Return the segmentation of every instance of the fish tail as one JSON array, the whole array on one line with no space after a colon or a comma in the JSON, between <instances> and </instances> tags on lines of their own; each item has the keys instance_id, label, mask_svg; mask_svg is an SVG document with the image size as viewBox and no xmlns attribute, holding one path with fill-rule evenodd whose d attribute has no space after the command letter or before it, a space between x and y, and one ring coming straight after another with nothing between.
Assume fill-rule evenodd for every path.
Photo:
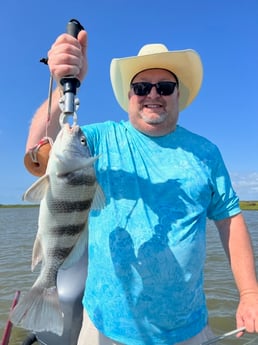
<instances>
[{"instance_id":1,"label":"fish tail","mask_svg":"<svg viewBox=\"0 0 258 345\"><path fill-rule=\"evenodd\" d=\"M46 288L32 287L32 289L25 295L11 312L10 317L11 322L15 325L19 325L23 328L36 332L51 331L49 332L55 333L60 336L62 335L64 323L63 316L60 306L56 287Z\"/></svg>"}]
</instances>

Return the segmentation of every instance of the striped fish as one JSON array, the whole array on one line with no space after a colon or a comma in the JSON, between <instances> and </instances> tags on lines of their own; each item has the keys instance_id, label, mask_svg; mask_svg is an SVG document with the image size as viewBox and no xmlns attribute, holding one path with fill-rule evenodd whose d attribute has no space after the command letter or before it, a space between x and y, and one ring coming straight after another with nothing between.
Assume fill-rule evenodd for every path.
<instances>
[{"instance_id":1,"label":"striped fish","mask_svg":"<svg viewBox=\"0 0 258 345\"><path fill-rule=\"evenodd\" d=\"M32 255L32 271L41 260L42 262L40 274L29 292L23 296L20 301L11 313L10 318L13 323L22 327L36 332L49 331L62 336L63 330L63 315L59 303L56 284L58 268L68 268L80 258L87 244L88 228L87 224L89 212L91 208L99 209L104 207L104 195L96 180L93 164L98 157L91 157L85 136L79 126L70 127L67 123L59 133L53 145L48 164L46 174L30 187L24 195L24 200L35 202L41 200L39 212L38 229Z\"/></svg>"}]
</instances>

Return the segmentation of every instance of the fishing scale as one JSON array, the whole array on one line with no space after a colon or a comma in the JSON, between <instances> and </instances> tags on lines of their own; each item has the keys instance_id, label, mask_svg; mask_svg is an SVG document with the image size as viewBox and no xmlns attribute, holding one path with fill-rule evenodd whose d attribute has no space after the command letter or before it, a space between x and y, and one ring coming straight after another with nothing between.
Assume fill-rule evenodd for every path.
<instances>
[{"instance_id":1,"label":"fishing scale","mask_svg":"<svg viewBox=\"0 0 258 345\"><path fill-rule=\"evenodd\" d=\"M62 88L63 94L59 101L59 105L61 112L59 119L61 129L65 123L69 122L72 116L73 125L77 125L77 114L76 112L79 106L79 100L77 96L76 97L77 90L80 86L80 81L76 77L72 76L64 76L60 81ZM46 136L41 139L36 146L30 149L25 155L24 160L24 164L28 171L32 174L36 176L41 176L45 173L48 161L49 155L50 150L53 143L52 139L47 136L47 127L46 129ZM79 32L84 29L78 20L72 18L67 25L67 33L76 38L77 38ZM51 103L52 95L53 77L51 74L50 78L48 98L48 116L47 123L49 122L51 115ZM43 58L39 61L45 63L43 64L48 64L48 58Z\"/></svg>"}]
</instances>

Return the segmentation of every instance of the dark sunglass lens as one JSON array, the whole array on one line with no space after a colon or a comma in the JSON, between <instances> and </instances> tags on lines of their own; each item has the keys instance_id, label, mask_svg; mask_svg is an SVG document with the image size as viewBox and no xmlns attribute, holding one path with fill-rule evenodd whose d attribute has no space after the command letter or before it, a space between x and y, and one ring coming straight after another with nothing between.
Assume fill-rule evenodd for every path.
<instances>
[{"instance_id":1,"label":"dark sunglass lens","mask_svg":"<svg viewBox=\"0 0 258 345\"><path fill-rule=\"evenodd\" d=\"M157 91L159 95L167 96L172 94L174 91L176 84L175 82L169 82L163 81L165 82L159 82L155 84L150 83L148 82L144 82L134 83L130 86L133 88L134 93L138 96L144 96L148 95L151 91L152 87L154 87L155 86Z\"/></svg>"},{"instance_id":2,"label":"dark sunglass lens","mask_svg":"<svg viewBox=\"0 0 258 345\"><path fill-rule=\"evenodd\" d=\"M157 92L161 95L167 96L172 94L174 91L176 84L177 83L171 82L160 82L156 84L157 90Z\"/></svg>"},{"instance_id":3,"label":"dark sunglass lens","mask_svg":"<svg viewBox=\"0 0 258 345\"><path fill-rule=\"evenodd\" d=\"M149 93L152 86L150 83L146 83L142 82L143 83L136 83L132 84L133 89L135 94L139 96L143 96L148 94Z\"/></svg>"}]
</instances>

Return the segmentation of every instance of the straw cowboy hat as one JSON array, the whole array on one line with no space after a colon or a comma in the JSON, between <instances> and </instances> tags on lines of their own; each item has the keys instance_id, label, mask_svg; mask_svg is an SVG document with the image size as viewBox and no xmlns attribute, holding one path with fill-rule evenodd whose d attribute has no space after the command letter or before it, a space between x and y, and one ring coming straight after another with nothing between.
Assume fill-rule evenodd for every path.
<instances>
[{"instance_id":1,"label":"straw cowboy hat","mask_svg":"<svg viewBox=\"0 0 258 345\"><path fill-rule=\"evenodd\" d=\"M191 49L176 51L169 51L165 45L161 44L149 44L143 46L136 57L116 58L111 61L110 70L110 74L111 82L116 99L122 108L126 111L128 110L128 93L130 89L130 84L134 76L140 72L147 69L157 68L169 70L175 74L179 81L180 98L179 99L179 109L180 111L186 108L194 99L197 95L201 86L203 73L202 63L198 54L198 53Z\"/></svg>"}]
</instances>

